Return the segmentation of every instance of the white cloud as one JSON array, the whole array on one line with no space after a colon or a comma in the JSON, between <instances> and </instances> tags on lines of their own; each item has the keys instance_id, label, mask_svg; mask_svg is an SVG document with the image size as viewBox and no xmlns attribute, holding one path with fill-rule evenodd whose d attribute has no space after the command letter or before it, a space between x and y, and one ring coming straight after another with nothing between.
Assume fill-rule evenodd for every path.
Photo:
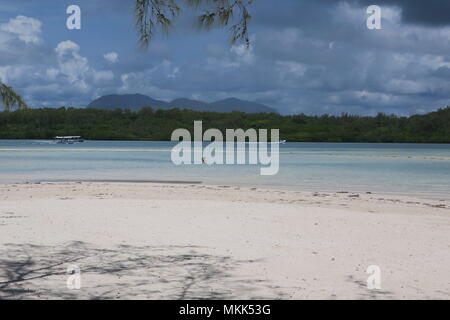
<instances>
[{"instance_id":1,"label":"white cloud","mask_svg":"<svg viewBox=\"0 0 450 320\"><path fill-rule=\"evenodd\" d=\"M110 81L114 79L114 73L111 71L99 71L93 73L94 81L97 85L100 85L106 82Z\"/></svg>"},{"instance_id":2,"label":"white cloud","mask_svg":"<svg viewBox=\"0 0 450 320\"><path fill-rule=\"evenodd\" d=\"M60 73L58 69L54 68L50 68L46 70L46 74L48 78L48 79L53 80L55 80L59 74Z\"/></svg>"},{"instance_id":3,"label":"white cloud","mask_svg":"<svg viewBox=\"0 0 450 320\"><path fill-rule=\"evenodd\" d=\"M8 66L0 67L0 80L3 82L10 83L8 82L20 80L27 77L30 78L34 75L33 74L34 68L29 66L22 65L20 66Z\"/></svg>"},{"instance_id":4,"label":"white cloud","mask_svg":"<svg viewBox=\"0 0 450 320\"><path fill-rule=\"evenodd\" d=\"M288 77L292 77L297 79L302 77L304 76L307 69L307 67L303 64L293 61L276 61L275 65L276 65L279 74L282 79L286 79Z\"/></svg>"},{"instance_id":5,"label":"white cloud","mask_svg":"<svg viewBox=\"0 0 450 320\"><path fill-rule=\"evenodd\" d=\"M78 53L80 49L79 45L74 42L70 40L66 40L59 43L55 49L55 51L58 55L59 56L64 56L64 54L72 52Z\"/></svg>"},{"instance_id":6,"label":"white cloud","mask_svg":"<svg viewBox=\"0 0 450 320\"><path fill-rule=\"evenodd\" d=\"M80 55L79 53L80 49L79 45L72 41L68 40L59 43L55 49L57 57L59 68L60 73L65 76L68 81L72 84L78 86L78 88L84 91L88 90L88 86L85 80L88 75L90 70L87 58Z\"/></svg>"},{"instance_id":7,"label":"white cloud","mask_svg":"<svg viewBox=\"0 0 450 320\"><path fill-rule=\"evenodd\" d=\"M8 23L0 24L0 30L18 36L18 38L26 43L39 43L41 40L41 28L42 24L39 20L24 16L20 15L13 19L10 19Z\"/></svg>"},{"instance_id":8,"label":"white cloud","mask_svg":"<svg viewBox=\"0 0 450 320\"><path fill-rule=\"evenodd\" d=\"M255 61L255 56L253 50L253 45L249 47L248 47L244 44L240 44L242 45L233 45L230 50L238 59L238 61L247 64L253 64ZM251 42L254 44L255 40L253 36Z\"/></svg>"},{"instance_id":9,"label":"white cloud","mask_svg":"<svg viewBox=\"0 0 450 320\"><path fill-rule=\"evenodd\" d=\"M119 61L119 57L118 53L114 52L110 52L103 55L104 59L109 62L112 63L117 63Z\"/></svg>"},{"instance_id":10,"label":"white cloud","mask_svg":"<svg viewBox=\"0 0 450 320\"><path fill-rule=\"evenodd\" d=\"M157 69L162 71L166 76L169 79L175 79L179 77L180 73L180 68L176 66L174 66L172 62L170 60L164 59L161 65L156 67L158 68ZM153 70L156 71L158 70Z\"/></svg>"}]
</instances>

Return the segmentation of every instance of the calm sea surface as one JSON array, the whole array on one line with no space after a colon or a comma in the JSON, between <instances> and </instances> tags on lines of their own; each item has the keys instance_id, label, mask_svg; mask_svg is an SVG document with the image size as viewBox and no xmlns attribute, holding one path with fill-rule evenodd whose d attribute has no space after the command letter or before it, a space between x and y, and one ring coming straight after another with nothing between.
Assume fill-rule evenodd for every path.
<instances>
[{"instance_id":1,"label":"calm sea surface","mask_svg":"<svg viewBox=\"0 0 450 320\"><path fill-rule=\"evenodd\" d=\"M276 176L260 176L260 165L189 165L175 166L170 158L171 148L176 144L171 142L90 141L69 145L55 144L51 141L23 140L0 140L0 183L7 183L64 180L140 180L195 181L210 184L282 188L294 190L305 190L371 192L415 195L436 199L450 199L450 145L411 144L301 143L288 143L280 146L280 170Z\"/></svg>"}]
</instances>

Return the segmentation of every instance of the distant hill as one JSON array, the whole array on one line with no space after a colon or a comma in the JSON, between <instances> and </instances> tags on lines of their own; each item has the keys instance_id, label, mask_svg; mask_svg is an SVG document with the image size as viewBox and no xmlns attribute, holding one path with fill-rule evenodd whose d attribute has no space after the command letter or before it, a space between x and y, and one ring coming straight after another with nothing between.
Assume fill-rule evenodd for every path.
<instances>
[{"instance_id":1,"label":"distant hill","mask_svg":"<svg viewBox=\"0 0 450 320\"><path fill-rule=\"evenodd\" d=\"M135 111L142 109L144 107L151 106L155 109L166 109L168 105L167 102L162 101L151 98L145 95L137 94L128 94L124 95L109 95L103 96L91 102L86 108L91 108L108 110L112 110L120 108L123 109L129 109Z\"/></svg>"},{"instance_id":2,"label":"distant hill","mask_svg":"<svg viewBox=\"0 0 450 320\"><path fill-rule=\"evenodd\" d=\"M211 103L183 98L176 99L170 102L163 101L154 99L145 95L137 94L125 94L123 95L109 95L103 96L91 102L87 107L88 108L102 109L106 110L123 109L128 109L136 111L149 106L156 110L157 109L171 109L175 108L182 109L188 109L198 111L223 112L239 111L247 113L279 113L274 109L265 105L253 102L231 98Z\"/></svg>"},{"instance_id":3,"label":"distant hill","mask_svg":"<svg viewBox=\"0 0 450 320\"><path fill-rule=\"evenodd\" d=\"M231 98L219 101L209 104L210 108L217 112L226 112L233 108L239 108L235 111L240 111L248 113L270 113L274 112L276 113L278 112L274 109L265 105L253 102L241 100L234 98Z\"/></svg>"},{"instance_id":4,"label":"distant hill","mask_svg":"<svg viewBox=\"0 0 450 320\"><path fill-rule=\"evenodd\" d=\"M179 98L174 100L169 103L170 107L174 108L183 109L187 109L199 111L209 111L208 108L208 103L207 103L200 101L183 98Z\"/></svg>"}]
</instances>

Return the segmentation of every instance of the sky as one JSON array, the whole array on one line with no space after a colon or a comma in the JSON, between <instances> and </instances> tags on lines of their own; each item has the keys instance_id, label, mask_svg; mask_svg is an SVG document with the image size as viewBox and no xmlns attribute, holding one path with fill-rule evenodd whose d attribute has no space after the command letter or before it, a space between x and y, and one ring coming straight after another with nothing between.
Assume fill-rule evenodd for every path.
<instances>
[{"instance_id":1,"label":"sky","mask_svg":"<svg viewBox=\"0 0 450 320\"><path fill-rule=\"evenodd\" d=\"M230 46L228 29L215 29L209 32L201 31L194 27L195 12L187 10L179 17L169 35L156 35L148 50L142 50L137 43L138 38L133 21L134 0L2 0L0 4L0 81L12 86L33 107L56 107L65 106L84 107L94 99L107 94L141 93L166 101L182 97L201 100L209 102L232 97L258 102L275 108L282 114L304 113L310 115L347 113L373 116L379 112L406 115L429 112L450 105L450 1L444 0L255 0L249 8L253 18L250 25L251 47L247 49L241 42ZM66 8L74 4L81 7L81 30L68 30L66 26ZM366 23L368 16L367 7L374 4L381 6L381 30L369 30Z\"/></svg>"}]
</instances>

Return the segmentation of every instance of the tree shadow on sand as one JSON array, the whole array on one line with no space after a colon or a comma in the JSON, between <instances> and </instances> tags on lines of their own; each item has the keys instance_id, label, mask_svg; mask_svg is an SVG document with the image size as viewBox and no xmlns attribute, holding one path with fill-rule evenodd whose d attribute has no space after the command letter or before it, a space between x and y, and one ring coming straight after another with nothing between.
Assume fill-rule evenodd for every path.
<instances>
[{"instance_id":1,"label":"tree shadow on sand","mask_svg":"<svg viewBox=\"0 0 450 320\"><path fill-rule=\"evenodd\" d=\"M83 242L72 242L63 246L51 247L28 244L24 245L8 244L0 252L0 299L237 299L280 299L284 297L281 288L273 286L266 280L259 280L237 271L244 267L259 261L239 261L227 256L207 254L207 248L192 246L130 246L122 245L109 249L99 248ZM67 288L66 281L70 275L66 269L73 264L81 269L81 290L71 290Z\"/></svg>"},{"instance_id":2,"label":"tree shadow on sand","mask_svg":"<svg viewBox=\"0 0 450 320\"><path fill-rule=\"evenodd\" d=\"M376 300L380 299L385 300L390 300L395 299L394 293L389 291L383 290L372 290L367 288L367 283L361 280L359 280L355 279L352 275L348 275L350 276L347 276L347 281L351 283L355 284L359 292L358 291L357 299L364 300Z\"/></svg>"}]
</instances>

